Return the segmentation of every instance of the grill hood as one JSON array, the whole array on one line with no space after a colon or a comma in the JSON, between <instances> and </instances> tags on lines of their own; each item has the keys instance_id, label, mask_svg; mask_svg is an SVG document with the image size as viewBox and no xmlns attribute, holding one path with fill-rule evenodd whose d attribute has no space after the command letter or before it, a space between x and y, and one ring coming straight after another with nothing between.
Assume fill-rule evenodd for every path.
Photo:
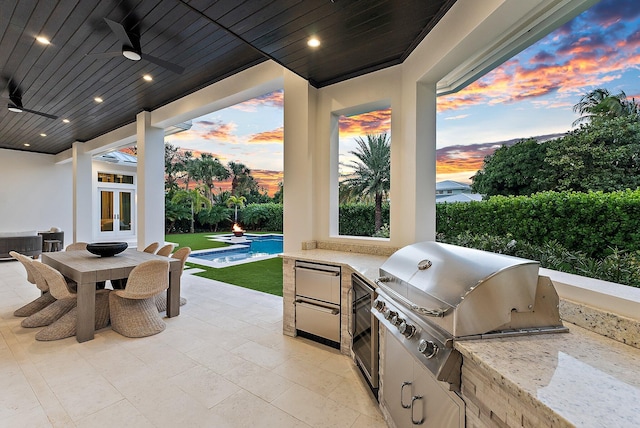
<instances>
[{"instance_id":1,"label":"grill hood","mask_svg":"<svg viewBox=\"0 0 640 428\"><path fill-rule=\"evenodd\" d=\"M468 248L429 241L406 246L394 253L380 268L381 276L377 282L382 289L415 313L429 318L429 322L436 325L455 338L460 338L481 335L493 332L551 327L562 327L558 309L558 297L550 278L538 276L539 262Z\"/></svg>"}]
</instances>

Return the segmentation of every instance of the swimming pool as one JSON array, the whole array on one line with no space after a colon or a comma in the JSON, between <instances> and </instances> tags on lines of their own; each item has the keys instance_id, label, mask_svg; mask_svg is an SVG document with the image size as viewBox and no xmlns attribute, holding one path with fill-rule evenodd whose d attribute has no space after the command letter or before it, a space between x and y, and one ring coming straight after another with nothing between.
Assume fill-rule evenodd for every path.
<instances>
[{"instance_id":1,"label":"swimming pool","mask_svg":"<svg viewBox=\"0 0 640 428\"><path fill-rule=\"evenodd\" d=\"M274 257L283 252L283 239L282 235L245 235L246 240L220 249L198 251L191 254L190 258L192 262L213 267L222 267L270 258ZM226 241L232 243L235 241Z\"/></svg>"}]
</instances>

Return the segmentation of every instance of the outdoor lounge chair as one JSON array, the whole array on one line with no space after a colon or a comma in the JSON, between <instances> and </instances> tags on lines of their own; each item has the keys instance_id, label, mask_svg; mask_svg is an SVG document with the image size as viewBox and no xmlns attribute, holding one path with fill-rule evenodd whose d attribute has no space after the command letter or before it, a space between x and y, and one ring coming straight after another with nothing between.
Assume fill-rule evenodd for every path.
<instances>
[{"instance_id":1,"label":"outdoor lounge chair","mask_svg":"<svg viewBox=\"0 0 640 428\"><path fill-rule=\"evenodd\" d=\"M180 274L184 271L186 261L189 256L191 252L191 247L182 247L170 256L173 258L179 259L181 261L181 265ZM166 311L167 303L167 298L166 293L161 293L157 295L155 300L156 306L159 312L163 312ZM187 303L187 299L181 296L179 305L182 306Z\"/></svg>"},{"instance_id":2,"label":"outdoor lounge chair","mask_svg":"<svg viewBox=\"0 0 640 428\"><path fill-rule=\"evenodd\" d=\"M77 315L77 294L70 291L63 275L55 269L43 263L39 263L34 265L37 271L43 276L49 287L50 291L58 300L37 314L45 312L48 308L52 307L60 302L61 310L69 308L35 335L36 340L45 341L58 340L76 335ZM109 301L108 296L111 290L97 290L95 298L95 329L98 330L106 327L109 323Z\"/></svg>"},{"instance_id":3,"label":"outdoor lounge chair","mask_svg":"<svg viewBox=\"0 0 640 428\"><path fill-rule=\"evenodd\" d=\"M126 288L121 290L115 290L109 295L110 316L113 330L126 337L144 337L159 333L165 329L166 325L160 316L155 304L155 297L169 287L169 261L159 260L150 260L135 267L131 272L128 279Z\"/></svg>"},{"instance_id":4,"label":"outdoor lounge chair","mask_svg":"<svg viewBox=\"0 0 640 428\"><path fill-rule=\"evenodd\" d=\"M14 311L14 316L19 317L28 317L38 312L48 306L56 300L49 292L46 282L39 275L31 265L34 263L32 259L17 252L12 251L8 253L23 265L27 273L27 281L36 285L42 294L36 299ZM37 277L39 281L35 281Z\"/></svg>"}]
</instances>

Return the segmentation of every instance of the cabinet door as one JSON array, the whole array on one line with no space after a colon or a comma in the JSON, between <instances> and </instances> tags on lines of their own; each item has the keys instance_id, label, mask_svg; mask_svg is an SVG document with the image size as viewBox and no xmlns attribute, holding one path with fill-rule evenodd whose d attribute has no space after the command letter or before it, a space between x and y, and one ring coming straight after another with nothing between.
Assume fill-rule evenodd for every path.
<instances>
[{"instance_id":1,"label":"cabinet door","mask_svg":"<svg viewBox=\"0 0 640 428\"><path fill-rule=\"evenodd\" d=\"M413 426L418 425L429 427L450 428L464 426L464 403L455 393L447 390L445 385L435 379L431 372L427 370L424 366L414 361L414 392L412 398L412 403L411 416Z\"/></svg>"},{"instance_id":2,"label":"cabinet door","mask_svg":"<svg viewBox=\"0 0 640 428\"><path fill-rule=\"evenodd\" d=\"M413 393L413 359L398 340L386 330L385 340L384 371L382 376L383 388L383 400L397 428L411 427L410 408L405 408L410 406Z\"/></svg>"}]
</instances>

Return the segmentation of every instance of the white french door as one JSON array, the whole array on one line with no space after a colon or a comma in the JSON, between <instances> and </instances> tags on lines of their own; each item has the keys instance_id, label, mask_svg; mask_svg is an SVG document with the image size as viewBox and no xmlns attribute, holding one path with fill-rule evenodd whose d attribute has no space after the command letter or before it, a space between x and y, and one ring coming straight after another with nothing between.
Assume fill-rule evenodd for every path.
<instances>
[{"instance_id":1,"label":"white french door","mask_svg":"<svg viewBox=\"0 0 640 428\"><path fill-rule=\"evenodd\" d=\"M109 188L99 188L99 212L100 216L99 225L99 235L100 239L114 239L130 237L134 235L133 218L134 220L134 190L128 190Z\"/></svg>"}]
</instances>

